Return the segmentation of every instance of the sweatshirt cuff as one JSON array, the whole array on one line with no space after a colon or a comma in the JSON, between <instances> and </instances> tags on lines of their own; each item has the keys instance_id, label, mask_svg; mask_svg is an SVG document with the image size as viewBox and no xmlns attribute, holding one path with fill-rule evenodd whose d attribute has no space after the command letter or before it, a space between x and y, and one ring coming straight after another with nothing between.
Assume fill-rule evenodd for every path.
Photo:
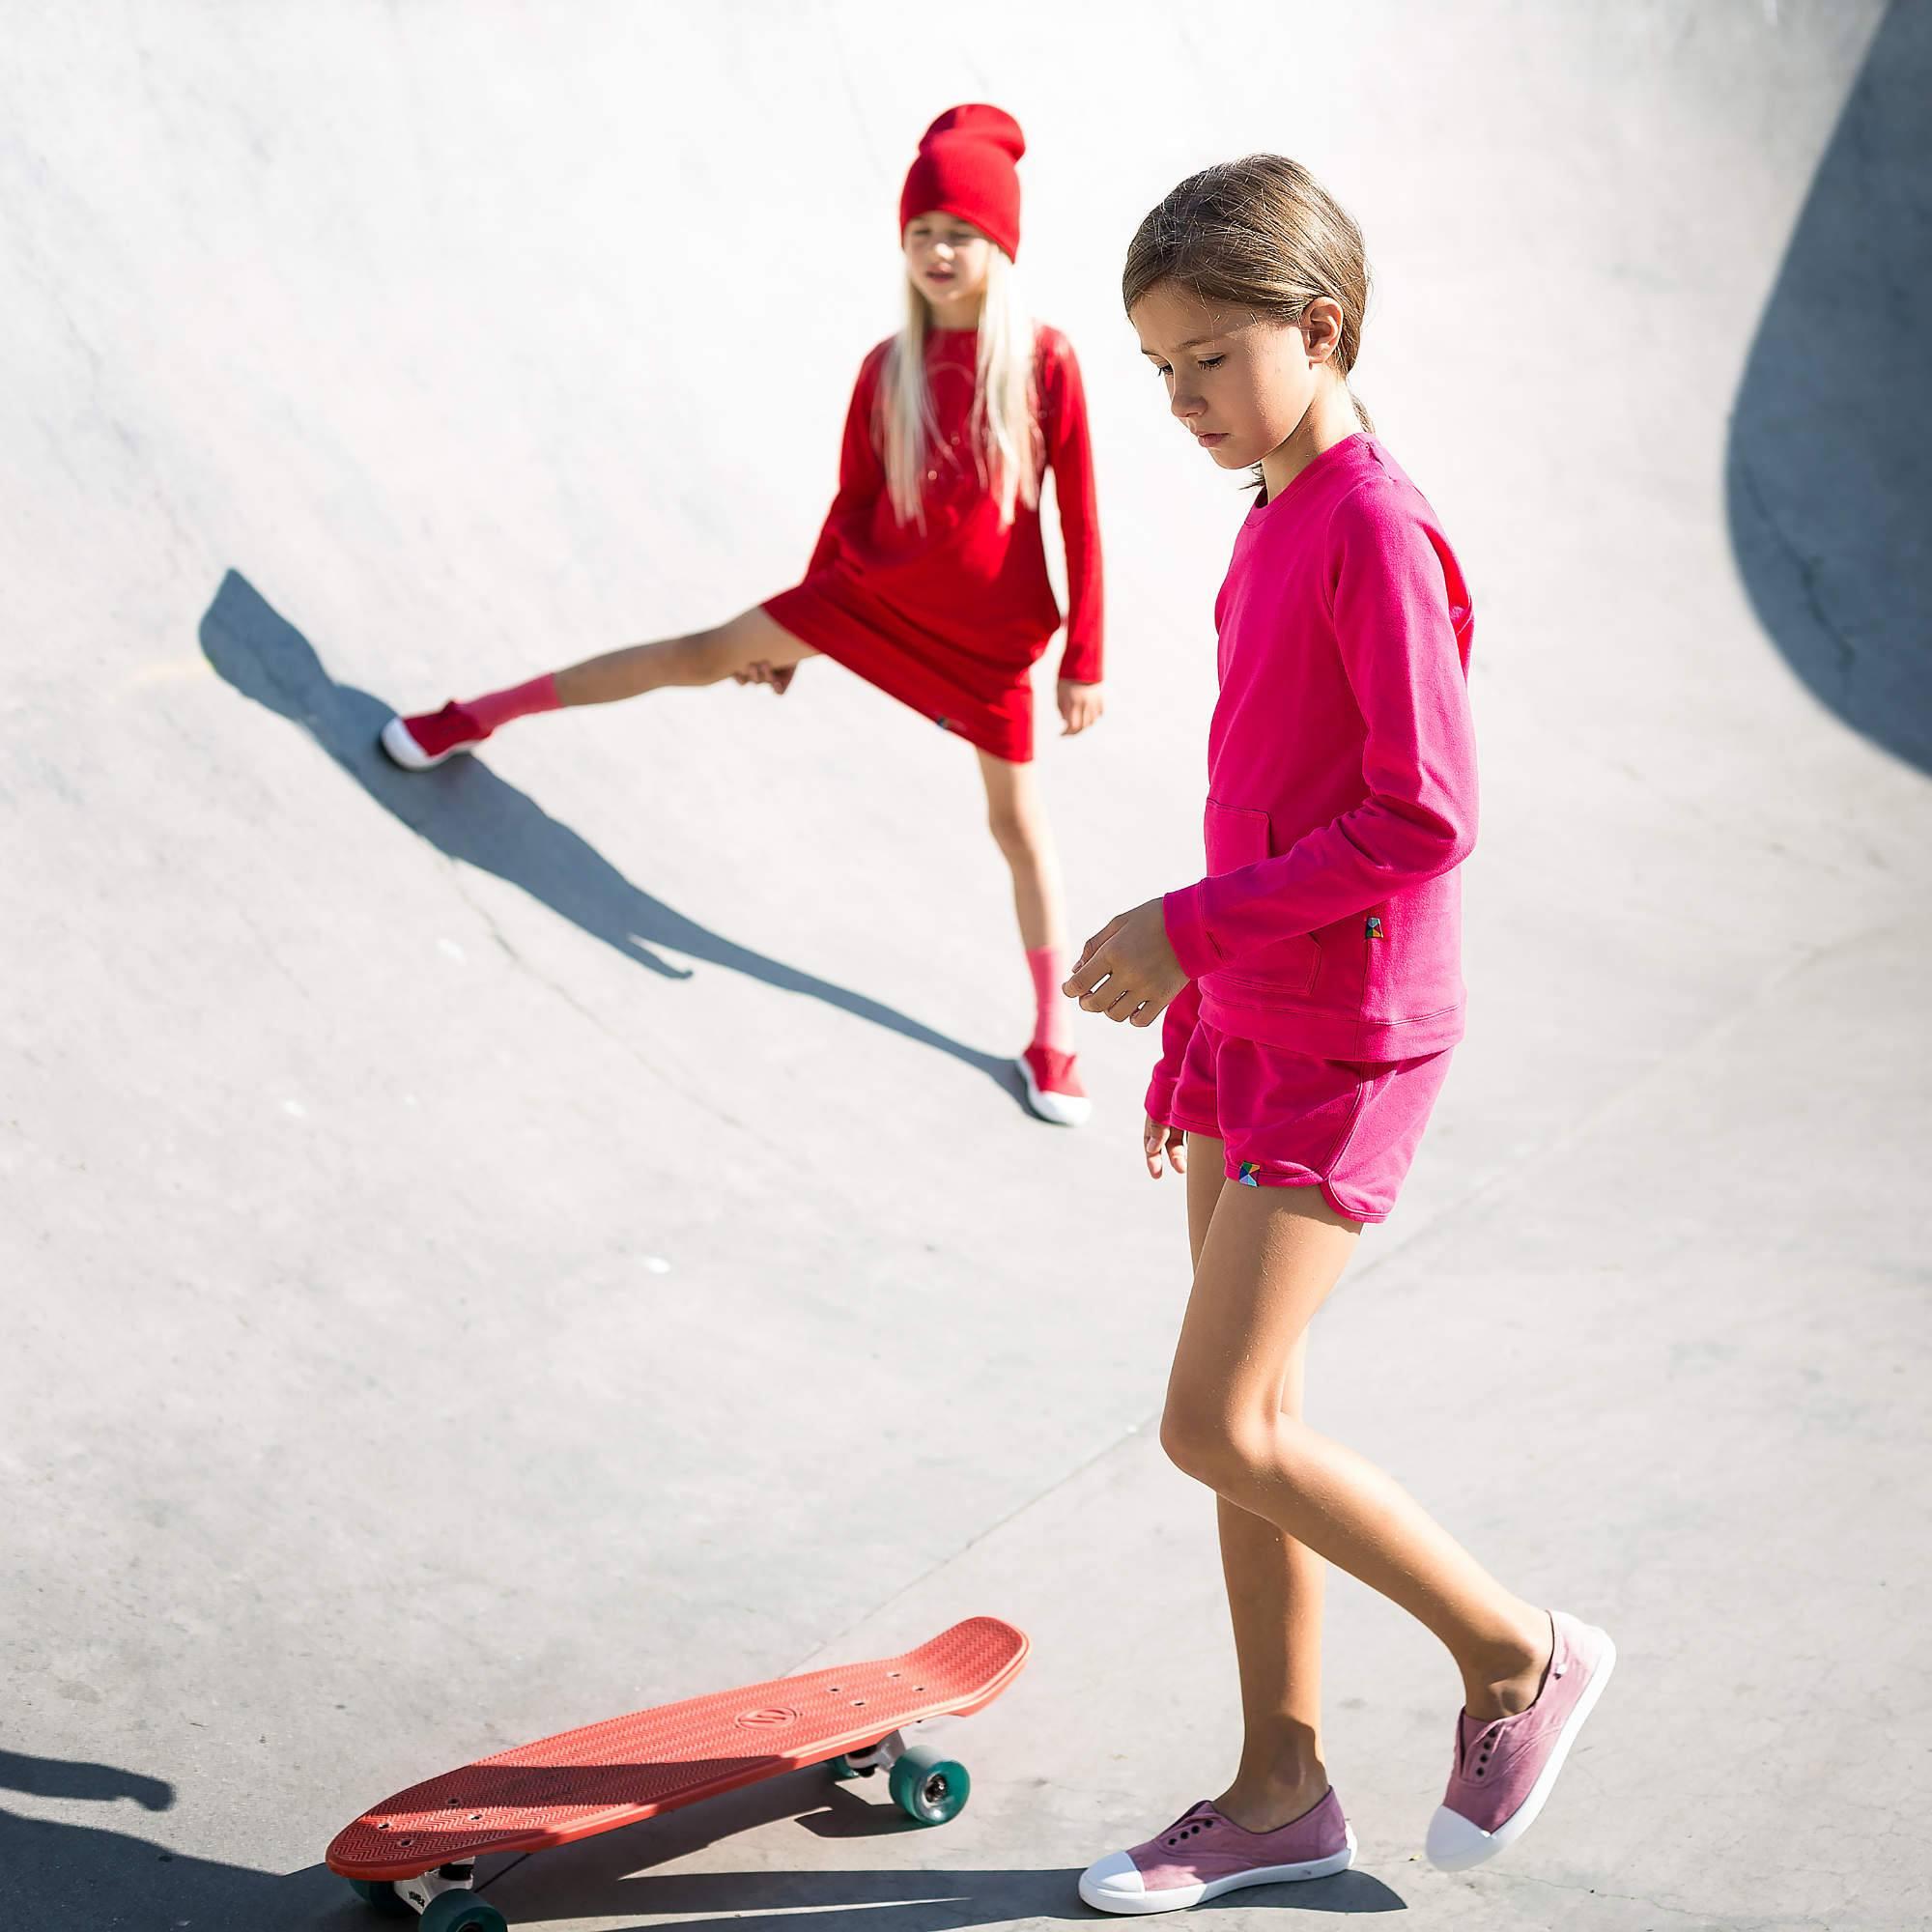
<instances>
[{"instance_id":1,"label":"sweatshirt cuff","mask_svg":"<svg viewBox=\"0 0 1932 1932\"><path fill-rule=\"evenodd\" d=\"M1197 980L1218 968L1223 962L1209 936L1206 923L1204 901L1206 881L1169 893L1163 896L1163 920L1168 938L1178 961L1190 980Z\"/></svg>"},{"instance_id":2,"label":"sweatshirt cuff","mask_svg":"<svg viewBox=\"0 0 1932 1932\"><path fill-rule=\"evenodd\" d=\"M1179 1076L1167 1073L1158 1066L1152 1076L1145 1098L1144 1109L1147 1117L1167 1127L1174 1125L1171 1117L1174 1098L1178 1088Z\"/></svg>"}]
</instances>

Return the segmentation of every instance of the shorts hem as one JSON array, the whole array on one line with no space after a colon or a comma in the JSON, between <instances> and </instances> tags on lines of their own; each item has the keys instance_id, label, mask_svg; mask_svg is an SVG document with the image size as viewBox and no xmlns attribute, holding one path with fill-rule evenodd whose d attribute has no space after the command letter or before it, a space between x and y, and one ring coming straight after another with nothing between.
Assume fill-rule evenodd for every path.
<instances>
[{"instance_id":1,"label":"shorts hem","mask_svg":"<svg viewBox=\"0 0 1932 1932\"><path fill-rule=\"evenodd\" d=\"M1342 1218L1361 1225L1377 1225L1386 1221L1390 1210L1369 1211L1344 1204L1326 1179L1313 1176L1307 1179L1291 1179L1284 1177L1269 1177L1258 1172L1250 1181L1243 1182L1239 1170L1241 1163L1231 1158L1227 1164L1225 1179L1245 1184L1281 1190L1314 1189L1320 1192L1327 1206Z\"/></svg>"}]
</instances>

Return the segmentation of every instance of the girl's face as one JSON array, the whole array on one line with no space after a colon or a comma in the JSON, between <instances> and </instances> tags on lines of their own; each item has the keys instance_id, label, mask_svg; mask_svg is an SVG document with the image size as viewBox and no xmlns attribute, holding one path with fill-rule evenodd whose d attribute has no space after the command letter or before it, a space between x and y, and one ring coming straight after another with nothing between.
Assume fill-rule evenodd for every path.
<instances>
[{"instance_id":1,"label":"girl's face","mask_svg":"<svg viewBox=\"0 0 1932 1932\"><path fill-rule=\"evenodd\" d=\"M949 213L935 213L917 217L905 228L903 247L909 278L930 306L939 327L968 327L977 321L985 290L993 243L985 235L962 219Z\"/></svg>"},{"instance_id":2,"label":"girl's face","mask_svg":"<svg viewBox=\"0 0 1932 1932\"><path fill-rule=\"evenodd\" d=\"M1333 379L1326 366L1332 356L1340 311L1330 300L1313 302L1298 325L1280 323L1235 304L1204 301L1167 282L1151 289L1130 314L1142 349L1167 387L1172 412L1223 469L1251 469L1282 446L1304 421L1322 383Z\"/></svg>"}]
</instances>

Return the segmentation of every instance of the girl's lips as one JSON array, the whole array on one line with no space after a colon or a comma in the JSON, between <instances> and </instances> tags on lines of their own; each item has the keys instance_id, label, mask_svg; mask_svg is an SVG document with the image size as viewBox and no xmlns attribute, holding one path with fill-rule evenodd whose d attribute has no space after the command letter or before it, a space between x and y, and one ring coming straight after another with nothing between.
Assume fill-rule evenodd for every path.
<instances>
[{"instance_id":1,"label":"girl's lips","mask_svg":"<svg viewBox=\"0 0 1932 1932\"><path fill-rule=\"evenodd\" d=\"M1196 433L1196 440L1204 447L1214 447L1228 440L1227 433Z\"/></svg>"}]
</instances>

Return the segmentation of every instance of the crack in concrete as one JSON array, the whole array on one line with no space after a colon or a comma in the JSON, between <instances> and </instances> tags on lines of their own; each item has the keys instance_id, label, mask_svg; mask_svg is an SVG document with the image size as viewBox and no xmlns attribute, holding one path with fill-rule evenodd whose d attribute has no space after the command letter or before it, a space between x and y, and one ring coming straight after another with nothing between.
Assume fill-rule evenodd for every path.
<instances>
[{"instance_id":1,"label":"crack in concrete","mask_svg":"<svg viewBox=\"0 0 1932 1932\"><path fill-rule=\"evenodd\" d=\"M469 905L513 966L554 995L608 1040L630 1057L668 1090L724 1126L746 1135L753 1143L776 1153L778 1147L745 1122L714 1106L689 1089L619 1033L562 983L537 968L508 938L490 910L466 887L460 861L446 860L456 894Z\"/></svg>"},{"instance_id":2,"label":"crack in concrete","mask_svg":"<svg viewBox=\"0 0 1932 1932\"><path fill-rule=\"evenodd\" d=\"M1648 1910L1695 1920L1701 1932L1794 1932L1800 1927L1817 1928L1817 1932L1835 1932L1832 1922L1813 1915L1780 1917L1719 1915L1701 1909L1679 1906L1655 1897L1619 1893L1597 1887L1564 1883L1519 1872L1495 1873L1493 1882L1505 1887L1535 1887L1615 1901L1634 1903Z\"/></svg>"}]
</instances>

